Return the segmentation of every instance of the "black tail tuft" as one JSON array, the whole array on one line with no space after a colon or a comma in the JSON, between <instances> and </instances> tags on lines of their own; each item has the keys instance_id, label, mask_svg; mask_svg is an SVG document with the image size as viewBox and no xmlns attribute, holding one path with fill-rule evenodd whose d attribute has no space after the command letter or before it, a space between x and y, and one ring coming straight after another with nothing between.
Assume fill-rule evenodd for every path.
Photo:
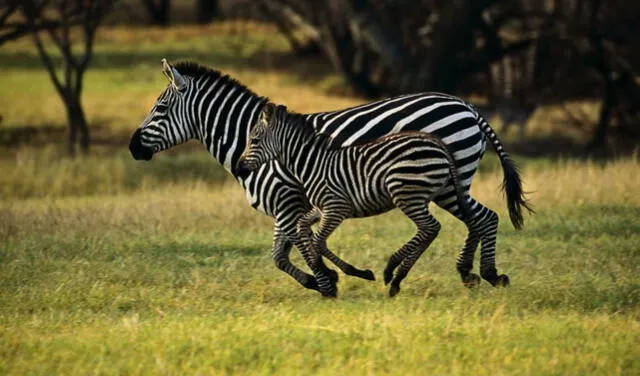
<instances>
[{"instance_id":1,"label":"black tail tuft","mask_svg":"<svg viewBox=\"0 0 640 376\"><path fill-rule=\"evenodd\" d=\"M506 194L507 204L511 222L516 229L522 229L524 222L522 212L523 206L530 213L534 213L532 206L524 196L521 179L517 165L509 156L504 149L497 136L486 121L477 111L473 110L475 112L479 127L484 135L489 141L498 155L503 169L504 177L502 185L502 189Z\"/></svg>"},{"instance_id":2,"label":"black tail tuft","mask_svg":"<svg viewBox=\"0 0 640 376\"><path fill-rule=\"evenodd\" d=\"M531 205L525 197L522 186L522 182L520 177L519 170L515 162L506 155L502 155L500 159L501 159L504 175L503 183L501 188L506 195L508 209L510 218L513 225L517 230L522 229L524 222L522 212L523 207L530 213L535 213Z\"/></svg>"}]
</instances>

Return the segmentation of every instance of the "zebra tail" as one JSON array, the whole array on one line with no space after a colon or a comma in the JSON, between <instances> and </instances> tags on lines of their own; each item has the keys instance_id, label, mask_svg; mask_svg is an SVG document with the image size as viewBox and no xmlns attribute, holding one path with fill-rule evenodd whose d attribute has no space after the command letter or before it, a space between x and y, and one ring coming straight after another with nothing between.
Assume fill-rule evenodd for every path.
<instances>
[{"instance_id":1,"label":"zebra tail","mask_svg":"<svg viewBox=\"0 0 640 376\"><path fill-rule=\"evenodd\" d=\"M482 116L476 112L478 123L482 132L490 141L500 160L504 175L501 190L506 194L506 198L510 219L515 229L522 229L524 222L522 212L524 207L530 214L535 213L532 206L526 198L523 189L519 169L515 162L504 149L497 136L493 130Z\"/></svg>"},{"instance_id":2,"label":"zebra tail","mask_svg":"<svg viewBox=\"0 0 640 376\"><path fill-rule=\"evenodd\" d=\"M444 152L447 160L448 160L450 176L455 189L457 202L462 218L465 223L470 224L473 218L472 212L470 208L467 196L461 185L457 168L453 154L448 146L440 139L432 135L432 139L436 142Z\"/></svg>"},{"instance_id":3,"label":"zebra tail","mask_svg":"<svg viewBox=\"0 0 640 376\"><path fill-rule=\"evenodd\" d=\"M465 223L470 224L473 218L472 210L470 209L468 200L464 190L462 188L454 158L448 149L447 151L447 157L449 160L449 169L451 177L456 193L457 203L461 214Z\"/></svg>"}]
</instances>

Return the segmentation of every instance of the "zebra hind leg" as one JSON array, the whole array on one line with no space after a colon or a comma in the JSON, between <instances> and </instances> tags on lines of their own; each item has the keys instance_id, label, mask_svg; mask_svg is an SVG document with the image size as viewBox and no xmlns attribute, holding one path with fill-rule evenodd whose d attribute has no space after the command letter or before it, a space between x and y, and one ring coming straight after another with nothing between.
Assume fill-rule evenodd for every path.
<instances>
[{"instance_id":1,"label":"zebra hind leg","mask_svg":"<svg viewBox=\"0 0 640 376\"><path fill-rule=\"evenodd\" d=\"M358 268L343 260L328 249L325 241L318 245L320 254L328 259L342 271L347 275L353 276L367 280L375 281L375 274L370 270L363 270ZM321 212L315 207L308 215L308 220L315 224L321 219ZM325 266L323 267L326 268L329 275L333 282L338 282L339 278L337 273L333 270Z\"/></svg>"},{"instance_id":2,"label":"zebra hind leg","mask_svg":"<svg viewBox=\"0 0 640 376\"><path fill-rule=\"evenodd\" d=\"M476 221L475 225L478 231L481 235L481 250L480 271L480 275L494 287L502 286L504 287L509 285L510 283L509 277L505 274L498 274L495 264L495 257L496 239L498 224L498 215L493 211L485 207L486 214L482 216L483 221Z\"/></svg>"},{"instance_id":3,"label":"zebra hind leg","mask_svg":"<svg viewBox=\"0 0 640 376\"><path fill-rule=\"evenodd\" d=\"M318 246L320 246L320 253L328 259L342 271L347 275L356 277L361 278L367 280L375 281L375 277L374 273L370 270L363 270L356 267L343 260L327 248L326 242L324 242ZM337 277L335 281L337 282Z\"/></svg>"},{"instance_id":4,"label":"zebra hind leg","mask_svg":"<svg viewBox=\"0 0 640 376\"><path fill-rule=\"evenodd\" d=\"M426 201L422 199L419 199L410 204L401 203L397 206L416 224L418 231L416 235L398 251L392 255L385 271L385 283L390 283L389 296L394 297L400 290L400 284L406 277L413 266L422 254L437 236L440 230L441 226L437 220L429 213ZM399 264L399 267L393 277L393 271Z\"/></svg>"},{"instance_id":5,"label":"zebra hind leg","mask_svg":"<svg viewBox=\"0 0 640 376\"><path fill-rule=\"evenodd\" d=\"M494 286L506 286L510 283L507 275L498 275L495 266L495 245L498 223L498 217L496 213L481 204L469 196L468 201L473 217L472 223L467 223L469 232L464 246L457 256L456 267L461 277L463 284L467 287L472 288L480 284L480 276L472 272L475 251L479 243L482 242L481 259L481 273L482 277ZM448 211L453 215L462 220L462 217L454 198L455 194L452 189L448 188L444 193L443 191L435 201L439 206Z\"/></svg>"}]
</instances>

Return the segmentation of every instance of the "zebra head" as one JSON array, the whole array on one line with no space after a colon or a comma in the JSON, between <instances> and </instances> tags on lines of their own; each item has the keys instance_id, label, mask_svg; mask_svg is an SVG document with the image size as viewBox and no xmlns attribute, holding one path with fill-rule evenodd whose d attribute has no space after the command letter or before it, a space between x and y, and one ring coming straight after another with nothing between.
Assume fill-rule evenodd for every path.
<instances>
[{"instance_id":1,"label":"zebra head","mask_svg":"<svg viewBox=\"0 0 640 376\"><path fill-rule=\"evenodd\" d=\"M136 160L150 160L153 154L185 142L196 136L194 128L188 120L186 112L186 97L191 81L180 73L163 58L163 72L169 80L169 85L159 97L150 112L140 126L134 133L130 141L129 148L132 155Z\"/></svg>"},{"instance_id":2,"label":"zebra head","mask_svg":"<svg viewBox=\"0 0 640 376\"><path fill-rule=\"evenodd\" d=\"M249 141L238 161L237 166L237 172L238 176L245 178L253 171L257 169L263 164L271 160L277 159L280 154L281 150L280 144L276 140L274 132L277 131L278 125L284 118L287 112L285 106L278 106L272 103L266 103L259 115L258 120L252 128L249 137Z\"/></svg>"}]
</instances>

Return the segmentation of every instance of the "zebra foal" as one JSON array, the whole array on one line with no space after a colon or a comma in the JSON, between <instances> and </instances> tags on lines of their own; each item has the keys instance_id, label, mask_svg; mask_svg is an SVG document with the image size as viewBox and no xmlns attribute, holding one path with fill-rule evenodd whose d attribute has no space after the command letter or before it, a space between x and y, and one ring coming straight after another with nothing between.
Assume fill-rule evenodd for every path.
<instances>
[{"instance_id":1,"label":"zebra foal","mask_svg":"<svg viewBox=\"0 0 640 376\"><path fill-rule=\"evenodd\" d=\"M398 208L417 225L417 234L407 243L392 255L384 272L385 284L391 283L389 294L394 297L400 290L400 284L417 260L435 238L440 230L440 224L429 212L428 203L452 182L456 193L456 199L465 222L470 224L472 216L468 203L468 198L460 183L453 157L442 140L423 132L403 132L383 137L377 140L342 148L334 147L330 139L315 132L313 126L300 115L286 112L286 107L267 103L260 114L258 122L252 129L249 142L238 162L238 169L250 173L271 160L277 160L301 182L313 208L298 220L298 233L303 254L316 276L321 292L325 295L336 296L337 290L334 282L325 277L318 263L320 255L328 237L345 219L377 215ZM314 234L310 226L319 220L319 230ZM502 275L503 282L508 284L508 277Z\"/></svg>"}]
</instances>

